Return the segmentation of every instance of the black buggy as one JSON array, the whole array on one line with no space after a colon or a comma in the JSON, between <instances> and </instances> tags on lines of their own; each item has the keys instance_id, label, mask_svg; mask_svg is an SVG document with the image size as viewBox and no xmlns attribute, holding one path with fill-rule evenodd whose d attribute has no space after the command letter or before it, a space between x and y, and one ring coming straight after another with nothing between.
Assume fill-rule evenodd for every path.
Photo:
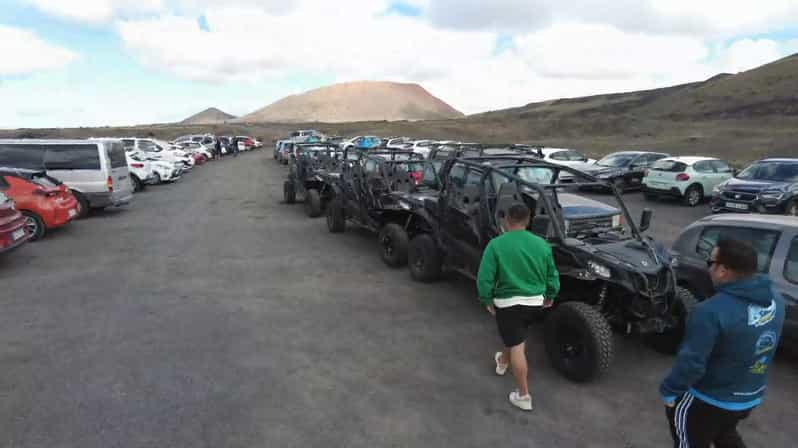
<instances>
[{"instance_id":1,"label":"black buggy","mask_svg":"<svg viewBox=\"0 0 798 448\"><path fill-rule=\"evenodd\" d=\"M524 203L534 212L529 230L545 239L551 244L561 281L561 291L554 307L547 312L544 329L546 350L555 368L573 381L589 381L607 370L613 357L612 328L642 335L659 350L672 351L680 343L687 313L695 302L689 291L678 288L668 252L652 239L641 234L650 226L652 212L644 210L639 226L635 224L617 191L610 185L620 213L583 220L576 219L581 206L564 206L561 199L574 184L557 183L561 171L573 174L580 184L588 185L603 183L576 170L521 156L510 157L447 159L439 174L441 188L437 197L425 200L424 209L429 222L419 227L431 230L415 234L409 245L408 262L412 277L420 281L435 281L444 269L454 270L472 278L476 277L484 248L490 240L503 232L503 217L513 204Z\"/></svg>"},{"instance_id":2,"label":"black buggy","mask_svg":"<svg viewBox=\"0 0 798 448\"><path fill-rule=\"evenodd\" d=\"M408 241L420 231L429 231L418 228L429 221L423 208L424 199L436 196L439 186L434 167L419 155L410 151L384 150L356 151L356 161L352 155L352 150L347 150L345 157L346 161L337 182L332 182L334 198L327 209L327 225L330 232L336 233L345 231L347 221L377 233L382 260L389 266L398 267L406 264Z\"/></svg>"},{"instance_id":3,"label":"black buggy","mask_svg":"<svg viewBox=\"0 0 798 448\"><path fill-rule=\"evenodd\" d=\"M297 194L301 195L304 200L305 211L309 217L316 217L321 216L326 206L332 198L333 194L330 182L340 171L343 164L344 153L336 144L328 143L296 144L296 157L290 159L289 171L287 179L284 183L284 203L291 204L296 202Z\"/></svg>"}]
</instances>

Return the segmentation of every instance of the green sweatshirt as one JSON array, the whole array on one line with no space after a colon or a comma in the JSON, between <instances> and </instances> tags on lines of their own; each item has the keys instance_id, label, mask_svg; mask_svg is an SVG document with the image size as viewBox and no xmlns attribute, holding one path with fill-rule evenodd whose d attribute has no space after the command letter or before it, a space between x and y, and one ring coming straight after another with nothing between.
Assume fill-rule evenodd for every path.
<instances>
[{"instance_id":1,"label":"green sweatshirt","mask_svg":"<svg viewBox=\"0 0 798 448\"><path fill-rule=\"evenodd\" d=\"M477 282L480 302L486 306L492 305L494 298L501 299L519 296L528 297L543 295L547 299L553 300L560 291L559 274L554 263L551 247L545 240L525 230L513 230L491 240L484 251L479 270Z\"/></svg>"}]
</instances>

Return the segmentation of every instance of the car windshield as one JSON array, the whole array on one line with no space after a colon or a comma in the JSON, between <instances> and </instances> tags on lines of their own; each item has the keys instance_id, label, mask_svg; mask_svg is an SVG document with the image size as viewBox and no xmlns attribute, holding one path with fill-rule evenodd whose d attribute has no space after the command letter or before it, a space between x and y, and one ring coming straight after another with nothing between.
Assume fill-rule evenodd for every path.
<instances>
[{"instance_id":1,"label":"car windshield","mask_svg":"<svg viewBox=\"0 0 798 448\"><path fill-rule=\"evenodd\" d=\"M396 164L397 168L407 171L413 178L417 186L422 186L435 189L439 188L437 172L433 164L427 161L419 160L417 161L409 161Z\"/></svg>"},{"instance_id":2,"label":"car windshield","mask_svg":"<svg viewBox=\"0 0 798 448\"><path fill-rule=\"evenodd\" d=\"M764 180L786 182L794 182L798 181L798 163L783 162L775 161L768 161L766 162L758 162L753 164L741 172L737 177L746 180Z\"/></svg>"},{"instance_id":3,"label":"car windshield","mask_svg":"<svg viewBox=\"0 0 798 448\"><path fill-rule=\"evenodd\" d=\"M515 175L528 182L540 184L551 184L554 177L555 172L553 169L544 167L526 167L518 168L510 166L511 167L502 167L501 170Z\"/></svg>"},{"instance_id":4,"label":"car windshield","mask_svg":"<svg viewBox=\"0 0 798 448\"><path fill-rule=\"evenodd\" d=\"M571 151L563 151L556 153L556 156L551 157L557 160L578 162L585 161L588 159L585 156L577 151Z\"/></svg>"},{"instance_id":5,"label":"car windshield","mask_svg":"<svg viewBox=\"0 0 798 448\"><path fill-rule=\"evenodd\" d=\"M636 156L635 154L611 154L601 159L597 164L599 166L619 168L628 166L631 162Z\"/></svg>"},{"instance_id":6,"label":"car windshield","mask_svg":"<svg viewBox=\"0 0 798 448\"><path fill-rule=\"evenodd\" d=\"M686 164L681 162L670 160L660 160L651 165L651 170L657 171L672 172L684 172L688 166Z\"/></svg>"}]
</instances>

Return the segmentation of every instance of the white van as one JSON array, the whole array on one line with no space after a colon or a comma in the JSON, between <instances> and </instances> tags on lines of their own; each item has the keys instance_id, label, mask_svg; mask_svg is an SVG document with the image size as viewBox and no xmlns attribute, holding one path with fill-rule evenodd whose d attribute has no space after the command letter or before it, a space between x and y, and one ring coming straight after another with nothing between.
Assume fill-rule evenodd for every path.
<instances>
[{"instance_id":1,"label":"white van","mask_svg":"<svg viewBox=\"0 0 798 448\"><path fill-rule=\"evenodd\" d=\"M127 204L132 200L133 194L125 153L121 142L117 140L100 139L94 140L14 140L0 139L0 166L45 170L49 176L56 178L68 186L81 205L81 215L85 216L89 208L101 209L111 206L121 206Z\"/></svg>"}]
</instances>

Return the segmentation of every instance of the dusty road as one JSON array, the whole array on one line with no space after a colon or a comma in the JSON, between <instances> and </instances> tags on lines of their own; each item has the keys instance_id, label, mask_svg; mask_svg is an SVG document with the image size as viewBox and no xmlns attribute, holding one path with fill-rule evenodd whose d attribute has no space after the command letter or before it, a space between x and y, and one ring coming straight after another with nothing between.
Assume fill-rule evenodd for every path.
<instances>
[{"instance_id":1,"label":"dusty road","mask_svg":"<svg viewBox=\"0 0 798 448\"><path fill-rule=\"evenodd\" d=\"M672 360L649 350L637 341L616 335L617 355L609 373L597 382L578 386L563 379L547 364L538 329L532 331L528 348L535 412L523 415L506 402L513 381L494 376L492 355L499 342L492 319L476 302L473 284L456 276L432 286L412 283L406 270L392 270L381 264L373 235L358 231L329 235L323 220L306 219L300 206L280 205L284 168L273 163L268 152L247 154L201 167L177 184L149 188L127 209L108 211L79 222L0 260L0 447L214 447L372 446L666 447L670 441L656 387ZM770 394L765 405L741 426L750 446L789 447L798 436L798 361L782 358L773 368ZM677 204L658 204L654 230L666 238L689 221Z\"/></svg>"}]
</instances>

